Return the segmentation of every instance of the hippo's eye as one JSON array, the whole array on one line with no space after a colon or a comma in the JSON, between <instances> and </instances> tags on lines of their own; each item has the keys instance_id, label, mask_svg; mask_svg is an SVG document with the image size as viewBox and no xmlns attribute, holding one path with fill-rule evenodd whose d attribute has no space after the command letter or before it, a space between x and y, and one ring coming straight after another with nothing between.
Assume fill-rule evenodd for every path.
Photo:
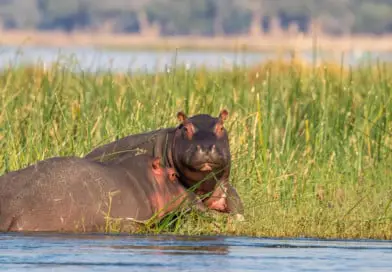
<instances>
[{"instance_id":1,"label":"hippo's eye","mask_svg":"<svg viewBox=\"0 0 392 272\"><path fill-rule=\"evenodd\" d=\"M190 123L188 123L183 126L183 130L186 137L190 140L191 140L195 130L193 125Z\"/></svg>"},{"instance_id":2,"label":"hippo's eye","mask_svg":"<svg viewBox=\"0 0 392 272\"><path fill-rule=\"evenodd\" d=\"M174 182L178 177L178 176L175 172L171 172L170 170L169 176L169 180Z\"/></svg>"},{"instance_id":3,"label":"hippo's eye","mask_svg":"<svg viewBox=\"0 0 392 272\"><path fill-rule=\"evenodd\" d=\"M222 124L218 123L219 124L216 124L215 128L215 132L218 137L219 137L223 136L224 130L224 126Z\"/></svg>"}]
</instances>

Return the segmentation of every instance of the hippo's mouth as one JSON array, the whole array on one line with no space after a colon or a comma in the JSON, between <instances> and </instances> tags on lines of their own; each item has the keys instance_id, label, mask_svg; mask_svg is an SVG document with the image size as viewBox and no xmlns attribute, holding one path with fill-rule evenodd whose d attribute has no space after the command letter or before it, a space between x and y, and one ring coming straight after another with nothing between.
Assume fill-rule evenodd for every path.
<instances>
[{"instance_id":1,"label":"hippo's mouth","mask_svg":"<svg viewBox=\"0 0 392 272\"><path fill-rule=\"evenodd\" d=\"M206 172L213 171L215 169L219 168L220 165L215 163L205 162L207 163L203 163L196 166L195 169L202 172Z\"/></svg>"}]
</instances>

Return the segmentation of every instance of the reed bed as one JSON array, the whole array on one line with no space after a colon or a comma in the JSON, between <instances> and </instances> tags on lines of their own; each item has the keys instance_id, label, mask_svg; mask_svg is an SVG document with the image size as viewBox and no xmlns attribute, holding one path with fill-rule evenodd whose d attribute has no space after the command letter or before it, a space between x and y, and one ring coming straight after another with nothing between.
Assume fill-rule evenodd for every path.
<instances>
[{"instance_id":1,"label":"reed bed","mask_svg":"<svg viewBox=\"0 0 392 272\"><path fill-rule=\"evenodd\" d=\"M218 114L222 108L228 109L230 117L226 125L229 132L233 164L231 183L236 187L244 202L246 213L244 222L238 222L230 216L212 213L202 214L193 213L181 216L174 220L168 219L158 226L146 230L152 233L238 235L272 237L365 238L392 239L392 66L386 63L365 63L354 68L345 68L338 64L328 63L311 65L294 58L289 60L275 59L251 68L237 67L230 70L211 71L201 68L195 70L178 67L168 72L133 75L107 72L99 74L79 73L54 65L47 70L38 65L31 67L17 67L4 70L0 75L0 174L21 168L52 156L84 155L95 147L130 134L176 125L176 111L183 110L189 115L200 113Z\"/></svg>"}]
</instances>

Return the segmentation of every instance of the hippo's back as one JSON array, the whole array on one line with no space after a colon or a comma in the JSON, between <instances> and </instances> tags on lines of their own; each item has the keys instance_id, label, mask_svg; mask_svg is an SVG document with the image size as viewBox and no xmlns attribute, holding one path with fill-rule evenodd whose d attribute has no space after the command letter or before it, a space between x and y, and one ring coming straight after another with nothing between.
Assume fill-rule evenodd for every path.
<instances>
[{"instance_id":1,"label":"hippo's back","mask_svg":"<svg viewBox=\"0 0 392 272\"><path fill-rule=\"evenodd\" d=\"M165 128L143 133L128 136L102 146L96 148L89 153L83 158L85 158L90 160L99 161L110 164L111 161L115 161L118 157L125 153L137 155L142 153L154 157L158 156L164 159L167 155L168 146L171 142L175 128ZM166 165L165 160L164 163Z\"/></svg>"},{"instance_id":2,"label":"hippo's back","mask_svg":"<svg viewBox=\"0 0 392 272\"><path fill-rule=\"evenodd\" d=\"M45 160L21 170L9 173L0 178L0 200L1 207L0 227L10 230L37 230L41 231L54 230L68 230L83 229L87 226L95 225L97 216L102 217L101 211L105 209L105 198L111 185L111 178L103 168L97 164L75 157L68 157L64 158L53 158Z\"/></svg>"},{"instance_id":3,"label":"hippo's back","mask_svg":"<svg viewBox=\"0 0 392 272\"><path fill-rule=\"evenodd\" d=\"M55 157L41 161L22 169L10 172L0 177L0 193L1 199L13 197L32 187L38 187L47 186L50 182L52 177L60 178L66 174L72 173L72 169L76 164L80 167L83 161L75 157L65 157L63 158Z\"/></svg>"}]
</instances>

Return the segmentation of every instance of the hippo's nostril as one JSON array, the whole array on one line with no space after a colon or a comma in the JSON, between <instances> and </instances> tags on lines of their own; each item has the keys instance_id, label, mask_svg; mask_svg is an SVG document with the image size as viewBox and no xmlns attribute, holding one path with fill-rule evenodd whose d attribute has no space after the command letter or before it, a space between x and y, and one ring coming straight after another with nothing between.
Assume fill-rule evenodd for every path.
<instances>
[{"instance_id":1,"label":"hippo's nostril","mask_svg":"<svg viewBox=\"0 0 392 272\"><path fill-rule=\"evenodd\" d=\"M216 145L214 145L216 144L212 145L211 149L211 153L215 153L216 151Z\"/></svg>"},{"instance_id":2,"label":"hippo's nostril","mask_svg":"<svg viewBox=\"0 0 392 272\"><path fill-rule=\"evenodd\" d=\"M201 146L199 145L197 145L197 150L198 152L202 152Z\"/></svg>"}]
</instances>

